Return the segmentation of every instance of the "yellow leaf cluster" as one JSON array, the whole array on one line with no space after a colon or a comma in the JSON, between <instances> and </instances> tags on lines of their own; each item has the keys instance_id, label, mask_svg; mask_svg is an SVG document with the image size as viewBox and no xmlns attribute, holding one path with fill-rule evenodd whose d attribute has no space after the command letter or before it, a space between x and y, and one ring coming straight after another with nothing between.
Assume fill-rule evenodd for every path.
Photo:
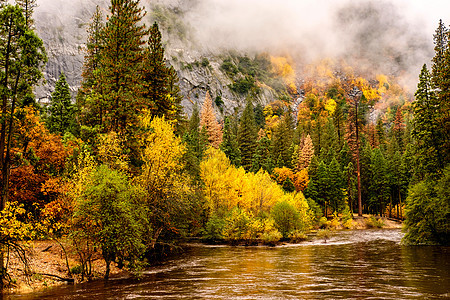
<instances>
[{"instance_id":1,"label":"yellow leaf cluster","mask_svg":"<svg viewBox=\"0 0 450 300\"><path fill-rule=\"evenodd\" d=\"M183 167L182 158L186 150L180 138L175 135L172 126L163 118L158 117L152 118L148 115L143 117L142 124L148 131L142 138L141 143L144 148L141 155L144 163L142 167L142 173L137 179L138 183L148 191L153 192L157 191L162 195L169 193L169 189L173 189L174 185L178 188L187 188L181 175Z\"/></svg>"},{"instance_id":2,"label":"yellow leaf cluster","mask_svg":"<svg viewBox=\"0 0 450 300\"><path fill-rule=\"evenodd\" d=\"M295 94L297 93L297 88L295 83L296 75L294 70L292 66L291 67L290 59L289 59L285 57L277 57L271 56L271 62L275 73L279 76L283 78L283 80L287 86L290 93Z\"/></svg>"},{"instance_id":3,"label":"yellow leaf cluster","mask_svg":"<svg viewBox=\"0 0 450 300\"><path fill-rule=\"evenodd\" d=\"M97 157L100 162L107 165L113 169L126 171L128 168L128 162L127 157L123 151L122 145L122 141L116 132L111 131L110 133L99 135L99 143Z\"/></svg>"},{"instance_id":4,"label":"yellow leaf cluster","mask_svg":"<svg viewBox=\"0 0 450 300\"><path fill-rule=\"evenodd\" d=\"M272 206L280 199L284 197L284 191L270 177L268 173L262 170L255 174L250 172L247 174L243 168L237 168L231 165L225 154L221 151L210 147L206 153L206 157L201 164L201 175L205 186L204 188L207 207L212 213L222 208L228 210L234 207L238 207L256 213L260 211L269 211Z\"/></svg>"},{"instance_id":5,"label":"yellow leaf cluster","mask_svg":"<svg viewBox=\"0 0 450 300\"><path fill-rule=\"evenodd\" d=\"M15 241L19 241L27 239L33 237L34 233L33 225L30 223L25 223L20 220L27 214L24 207L16 202L7 202L4 209L0 213L0 241L5 242Z\"/></svg>"}]
</instances>

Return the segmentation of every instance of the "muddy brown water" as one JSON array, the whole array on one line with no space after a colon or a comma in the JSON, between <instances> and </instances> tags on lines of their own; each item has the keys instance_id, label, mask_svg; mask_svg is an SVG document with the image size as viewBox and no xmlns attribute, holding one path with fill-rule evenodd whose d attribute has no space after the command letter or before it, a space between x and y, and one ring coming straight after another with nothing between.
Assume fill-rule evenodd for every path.
<instances>
[{"instance_id":1,"label":"muddy brown water","mask_svg":"<svg viewBox=\"0 0 450 300\"><path fill-rule=\"evenodd\" d=\"M326 242L322 239L310 241L295 245L286 245L274 247L246 247L191 245L184 255L161 266L145 271L140 280L124 278L51 288L42 292L22 295L8 295L5 299L188 299L450 299L450 247L425 246L421 247L402 246L400 242L403 235L399 229L365 230L343 231L333 234Z\"/></svg>"}]
</instances>

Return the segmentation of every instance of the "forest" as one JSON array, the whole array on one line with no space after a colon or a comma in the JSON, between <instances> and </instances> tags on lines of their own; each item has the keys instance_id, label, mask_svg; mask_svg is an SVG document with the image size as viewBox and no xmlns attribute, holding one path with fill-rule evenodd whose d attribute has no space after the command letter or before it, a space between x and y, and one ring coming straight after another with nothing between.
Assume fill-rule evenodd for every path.
<instances>
[{"instance_id":1,"label":"forest","mask_svg":"<svg viewBox=\"0 0 450 300\"><path fill-rule=\"evenodd\" d=\"M42 82L47 55L43 42L35 32L33 16L36 0L17 0L15 5L0 0L0 95L1 99L0 160L1 183L0 218L0 282L2 287L12 281L8 271L8 256L14 251L26 262L26 241L52 239L69 241L77 253L80 274L84 280L93 277L92 262L95 253L100 253L106 265L105 279L109 277L111 264L131 270L138 270L162 258L184 240L195 237L207 242L224 242L249 245L260 244L274 245L281 241L301 242L309 231L335 227L356 228L355 220L369 213L371 226L380 226L382 216L404 220L405 244L449 244L450 216L450 106L450 62L449 31L441 20L433 36L435 55L429 67L424 63L415 94L411 96L393 76L364 74L341 61L326 59L305 68L302 86L294 85L291 58L262 53L225 59L221 66L234 81L231 90L246 96L246 102L232 114L219 118L221 99L207 93L201 107L195 105L190 116L184 114L176 69L166 63L161 33L157 23L147 27L142 21L146 12L137 0L111 0L107 16L98 7L88 27L81 87L73 98L63 72L59 77L48 105L37 104L33 91ZM269 104L256 103L255 98L263 85L274 89L279 97Z\"/></svg>"}]
</instances>

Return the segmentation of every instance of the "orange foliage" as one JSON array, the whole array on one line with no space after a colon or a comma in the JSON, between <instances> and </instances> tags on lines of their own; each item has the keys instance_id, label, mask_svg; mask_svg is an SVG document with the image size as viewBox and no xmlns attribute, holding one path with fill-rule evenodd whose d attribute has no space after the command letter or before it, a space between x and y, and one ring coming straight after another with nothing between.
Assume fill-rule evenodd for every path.
<instances>
[{"instance_id":1,"label":"orange foliage","mask_svg":"<svg viewBox=\"0 0 450 300\"><path fill-rule=\"evenodd\" d=\"M295 187L297 192L301 191L302 193L307 187L309 182L309 178L308 174L307 169L302 169L302 170L294 174L293 181L293 183Z\"/></svg>"},{"instance_id":2,"label":"orange foliage","mask_svg":"<svg viewBox=\"0 0 450 300\"><path fill-rule=\"evenodd\" d=\"M10 180L10 200L13 202L17 201L20 204L24 204L27 211L33 211L38 215L40 210L48 203L56 199L60 193L61 184L57 178L61 175L64 170L69 151L65 148L61 140L60 136L49 133L37 113L31 108L25 108L22 112L22 117L17 124L15 137L12 150L16 157L21 159L13 162L19 166L12 169Z\"/></svg>"}]
</instances>

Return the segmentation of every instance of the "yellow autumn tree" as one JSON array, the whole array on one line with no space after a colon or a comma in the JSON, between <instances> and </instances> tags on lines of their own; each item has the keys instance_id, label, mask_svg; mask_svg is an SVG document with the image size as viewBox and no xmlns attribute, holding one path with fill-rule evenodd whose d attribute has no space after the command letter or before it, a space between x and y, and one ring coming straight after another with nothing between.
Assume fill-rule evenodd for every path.
<instances>
[{"instance_id":1,"label":"yellow autumn tree","mask_svg":"<svg viewBox=\"0 0 450 300\"><path fill-rule=\"evenodd\" d=\"M165 121L164 117L153 117L149 114L144 114L140 121L142 128L146 129L147 133L142 136L141 143L143 149L141 155L143 163L141 174L136 178L136 182L147 192L146 200L149 216L149 220L153 228L152 244L156 243L161 234L168 234L168 232L179 234L179 228L178 224L187 208L187 196L190 192L190 186L185 183L189 181L183 173L184 165L182 158L186 150L180 138L175 135L172 125Z\"/></svg>"},{"instance_id":2,"label":"yellow autumn tree","mask_svg":"<svg viewBox=\"0 0 450 300\"><path fill-rule=\"evenodd\" d=\"M210 146L205 153L205 157L200 166L201 172L201 177L204 184L204 190L206 201L206 207L211 213L216 211L221 208L230 208L232 203L236 203L237 194L235 190L232 190L232 180L235 175L229 161L224 152L221 151Z\"/></svg>"}]
</instances>

